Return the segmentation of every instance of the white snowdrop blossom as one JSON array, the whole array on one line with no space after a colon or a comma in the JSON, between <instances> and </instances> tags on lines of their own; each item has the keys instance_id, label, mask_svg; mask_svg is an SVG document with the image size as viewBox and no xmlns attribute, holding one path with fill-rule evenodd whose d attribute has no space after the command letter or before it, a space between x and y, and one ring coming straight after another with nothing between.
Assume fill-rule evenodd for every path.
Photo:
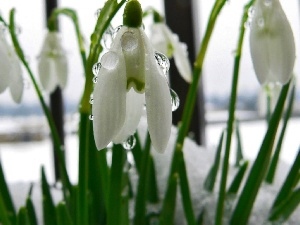
<instances>
[{"instance_id":1,"label":"white snowdrop blossom","mask_svg":"<svg viewBox=\"0 0 300 225\"><path fill-rule=\"evenodd\" d=\"M1 78L0 85L0 93L4 92L7 88L9 88L11 95L13 99L16 103L20 103L22 98L24 86L20 61L14 50L12 46L8 44L8 43L5 36L5 31L4 29L0 29L0 80Z\"/></svg>"},{"instance_id":2,"label":"white snowdrop blossom","mask_svg":"<svg viewBox=\"0 0 300 225\"><path fill-rule=\"evenodd\" d=\"M145 105L149 131L153 147L160 152L164 151L168 142L170 135L172 116L172 111L170 91L166 78L162 70L157 63L154 56L154 50L141 25L142 11L140 14L140 20L137 24L130 14L131 6L139 8L133 11L141 10L138 1L132 0L127 3L125 9L124 14L123 25L116 35L109 51L102 56L101 61L101 67L98 74L98 80L94 87L93 98L94 98L92 111L93 115L93 125L95 142L98 149L103 149L112 141L115 143L121 143L136 131Z\"/></svg>"},{"instance_id":3,"label":"white snowdrop blossom","mask_svg":"<svg viewBox=\"0 0 300 225\"><path fill-rule=\"evenodd\" d=\"M250 39L250 45L251 55L255 72L261 84L274 83L286 84L291 78L295 60L295 46L293 34L291 27L281 6L279 0L257 0L254 6L254 13L251 24Z\"/></svg>"},{"instance_id":4,"label":"white snowdrop blossom","mask_svg":"<svg viewBox=\"0 0 300 225\"><path fill-rule=\"evenodd\" d=\"M155 23L151 26L151 37L150 39L155 49L163 53L169 58L174 57L175 64L180 74L185 81L189 83L192 81L192 71L190 61L189 63L187 48L186 44L179 41L178 35L173 33L167 26L164 22L159 22Z\"/></svg>"},{"instance_id":5,"label":"white snowdrop blossom","mask_svg":"<svg viewBox=\"0 0 300 225\"><path fill-rule=\"evenodd\" d=\"M49 92L53 92L58 85L62 88L66 86L68 74L68 65L67 61L66 54L62 46L60 37L58 32L52 31L47 33L39 56L38 67L39 74L41 83L44 89Z\"/></svg>"}]
</instances>

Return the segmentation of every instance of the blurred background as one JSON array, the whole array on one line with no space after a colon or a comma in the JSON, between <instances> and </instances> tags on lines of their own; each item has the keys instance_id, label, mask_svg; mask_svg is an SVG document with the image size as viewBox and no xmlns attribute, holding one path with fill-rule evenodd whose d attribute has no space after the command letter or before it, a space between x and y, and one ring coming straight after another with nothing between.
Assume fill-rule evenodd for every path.
<instances>
[{"instance_id":1,"label":"blurred background","mask_svg":"<svg viewBox=\"0 0 300 225\"><path fill-rule=\"evenodd\" d=\"M24 78L25 88L22 103L18 105L13 102L8 91L0 95L0 158L7 175L7 180L12 182L27 181L37 181L40 177L40 166L45 165L49 179L54 181L52 148L48 126L44 117L37 97L28 75L24 69ZM243 7L248 2L244 0L228 0L217 22L208 50L204 65L202 85L203 98L198 101L199 115L204 117L204 123L194 124L202 129L202 143L208 149L214 148L227 119L227 109L231 87L231 81L233 66L233 59ZM247 29L245 37L240 74L237 110L237 117L241 122L241 134L246 157L253 158L258 150L266 128L266 123L264 119L264 104L259 103L265 99L261 97L262 91L254 73L250 57L248 39L249 29ZM64 101L65 121L64 128L68 167L71 172L71 179L76 182L77 164L78 158L77 154L78 146L76 134L77 130L78 116L77 111L84 83L84 73L81 63L73 25L69 19L61 15L59 22L63 45L67 53L69 62L69 78L67 87L62 92ZM46 31L46 7L44 1L36 0L2 0L0 6L1 15L8 20L9 10L16 7L16 19L19 29L19 39L32 69L37 77L37 60ZM104 5L104 0L59 0L58 7L67 7L77 10L80 26L84 36L87 52L89 45L89 39L96 22L96 11ZM290 122L283 147L282 160L289 163L293 160L299 145L299 137L295 135L300 133L300 91L297 87L293 118ZM201 37L205 30L209 14L214 1L194 0L192 4L193 31L195 54L200 47ZM281 2L294 32L297 51L296 55L299 55L300 26L299 1L295 0ZM157 9L161 14L175 10L162 0L140 1L144 9L151 6ZM112 24L115 27L121 24L122 9ZM144 22L146 31L149 32L148 28L152 18L146 18ZM294 72L299 77L299 61L297 57ZM187 0L178 0L171 3L184 5ZM43 93L46 99L48 99L48 93ZM185 39L179 33L180 40ZM298 88L300 81L296 78ZM184 85L182 80L179 86ZM190 137L195 138L192 132Z\"/></svg>"}]
</instances>

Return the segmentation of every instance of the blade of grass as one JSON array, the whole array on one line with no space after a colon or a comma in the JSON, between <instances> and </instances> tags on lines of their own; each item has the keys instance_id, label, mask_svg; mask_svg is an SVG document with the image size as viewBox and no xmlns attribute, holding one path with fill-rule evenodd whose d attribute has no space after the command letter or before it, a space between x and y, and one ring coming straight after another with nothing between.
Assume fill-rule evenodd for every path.
<instances>
[{"instance_id":1,"label":"blade of grass","mask_svg":"<svg viewBox=\"0 0 300 225\"><path fill-rule=\"evenodd\" d=\"M199 215L197 219L197 225L205 225L205 221L206 209L204 206L201 210Z\"/></svg>"},{"instance_id":2,"label":"blade of grass","mask_svg":"<svg viewBox=\"0 0 300 225\"><path fill-rule=\"evenodd\" d=\"M268 128L260 149L258 154L254 162L246 182L232 215L231 220L231 224L234 225L247 224L251 211L259 189L262 182L264 178L268 168L271 155L278 126L280 121L290 84L290 81L288 84L284 85L281 91L280 96L277 103L274 111L269 122Z\"/></svg>"},{"instance_id":3,"label":"blade of grass","mask_svg":"<svg viewBox=\"0 0 300 225\"><path fill-rule=\"evenodd\" d=\"M8 215L7 210L2 196L0 193L0 221L2 224L3 225L12 225L13 223L12 224L9 217L9 213Z\"/></svg>"},{"instance_id":4,"label":"blade of grass","mask_svg":"<svg viewBox=\"0 0 300 225\"><path fill-rule=\"evenodd\" d=\"M26 200L26 207L29 221L30 225L38 225L37 220L35 209L30 196L28 196Z\"/></svg>"},{"instance_id":5,"label":"blade of grass","mask_svg":"<svg viewBox=\"0 0 300 225\"><path fill-rule=\"evenodd\" d=\"M206 178L205 177L204 185L204 189L210 192L212 192L214 188L215 183L217 176L218 171L220 163L221 154L223 146L223 142L225 133L223 130L219 140L215 157L214 162L211 168L210 169L208 174Z\"/></svg>"},{"instance_id":6,"label":"blade of grass","mask_svg":"<svg viewBox=\"0 0 300 225\"><path fill-rule=\"evenodd\" d=\"M72 219L67 208L65 203L64 202L60 202L57 206L56 208L57 222L58 225L73 225Z\"/></svg>"},{"instance_id":7,"label":"blade of grass","mask_svg":"<svg viewBox=\"0 0 300 225\"><path fill-rule=\"evenodd\" d=\"M292 191L299 181L300 175L299 176L300 166L300 147L297 154L297 155L291 168L281 188L276 197L272 206L272 210L282 203Z\"/></svg>"},{"instance_id":8,"label":"blade of grass","mask_svg":"<svg viewBox=\"0 0 300 225\"><path fill-rule=\"evenodd\" d=\"M282 223L287 220L296 209L297 207L300 203L300 188L298 188L290 194L290 196L286 199L273 210L272 211L269 217L269 221L278 221L281 223Z\"/></svg>"},{"instance_id":9,"label":"blade of grass","mask_svg":"<svg viewBox=\"0 0 300 225\"><path fill-rule=\"evenodd\" d=\"M5 207L6 211L7 214L12 224L15 224L16 220L16 213L15 209L6 181L2 165L1 160L0 163L0 194L2 197L3 203Z\"/></svg>"},{"instance_id":10,"label":"blade of grass","mask_svg":"<svg viewBox=\"0 0 300 225\"><path fill-rule=\"evenodd\" d=\"M42 197L43 213L43 217L44 225L57 225L56 220L56 215L54 203L52 198L49 186L44 169L42 166L41 172L42 182L41 180L42 191L43 199Z\"/></svg>"},{"instance_id":11,"label":"blade of grass","mask_svg":"<svg viewBox=\"0 0 300 225\"><path fill-rule=\"evenodd\" d=\"M123 145L114 145L113 148L112 164L111 168L110 185L109 189L109 193L108 212L107 225L118 225L122 224L121 221L121 201L122 189L123 171L125 156L125 151L122 146Z\"/></svg>"},{"instance_id":12,"label":"blade of grass","mask_svg":"<svg viewBox=\"0 0 300 225\"><path fill-rule=\"evenodd\" d=\"M227 190L227 195L230 194L237 194L243 179L246 171L248 167L249 162L248 161L244 161L240 166L240 167L231 184L229 187L228 192Z\"/></svg>"},{"instance_id":13,"label":"blade of grass","mask_svg":"<svg viewBox=\"0 0 300 225\"><path fill-rule=\"evenodd\" d=\"M17 217L17 225L30 225L30 223L27 210L26 207L21 207L19 210Z\"/></svg>"},{"instance_id":14,"label":"blade of grass","mask_svg":"<svg viewBox=\"0 0 300 225\"><path fill-rule=\"evenodd\" d=\"M268 172L265 179L267 183L273 183L278 163L281 150L282 144L284 137L287 125L287 124L292 113L293 106L295 97L295 84L293 84L291 92L289 98L287 109L283 119L283 124L281 130L276 146L273 157L272 158Z\"/></svg>"}]
</instances>

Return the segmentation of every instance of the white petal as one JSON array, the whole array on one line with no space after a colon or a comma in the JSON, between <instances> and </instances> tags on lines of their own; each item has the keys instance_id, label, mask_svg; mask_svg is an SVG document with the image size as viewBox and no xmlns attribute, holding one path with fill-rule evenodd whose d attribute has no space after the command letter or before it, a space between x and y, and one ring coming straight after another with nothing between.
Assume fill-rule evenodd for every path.
<instances>
[{"instance_id":1,"label":"white petal","mask_svg":"<svg viewBox=\"0 0 300 225\"><path fill-rule=\"evenodd\" d=\"M145 102L145 99L143 94L136 93L133 88L131 88L126 97L126 113L125 122L121 130L113 140L114 143L121 143L127 139L130 136L134 134L136 130L140 120Z\"/></svg>"},{"instance_id":2,"label":"white petal","mask_svg":"<svg viewBox=\"0 0 300 225\"><path fill-rule=\"evenodd\" d=\"M145 75L146 85L145 89L146 105L148 127L153 147L159 152L164 152L165 149L169 140L171 128L172 118L172 109L170 93L169 87L167 83L166 78L157 64L154 57L154 52L146 35L144 35L145 48L147 53L146 58L146 71Z\"/></svg>"},{"instance_id":3,"label":"white petal","mask_svg":"<svg viewBox=\"0 0 300 225\"><path fill-rule=\"evenodd\" d=\"M264 1L257 1L254 18L253 19L250 35L250 47L253 64L256 74L261 84L272 82L277 82L284 84L288 82L292 76L292 71L294 66L295 56L295 45L292 30L288 21L278 0L273 0L270 5L266 5Z\"/></svg>"},{"instance_id":4,"label":"white petal","mask_svg":"<svg viewBox=\"0 0 300 225\"><path fill-rule=\"evenodd\" d=\"M173 48L175 48L174 53L174 58L175 64L177 68L179 73L186 82L190 83L192 80L192 69L190 63L188 59L187 51L183 43L179 43L179 41L176 46Z\"/></svg>"},{"instance_id":5,"label":"white petal","mask_svg":"<svg viewBox=\"0 0 300 225\"><path fill-rule=\"evenodd\" d=\"M0 87L0 93L1 93L8 87L10 80L10 75L9 77L10 71L10 61L5 51L3 51L1 42L0 44L0 80L1 78Z\"/></svg>"},{"instance_id":6,"label":"white petal","mask_svg":"<svg viewBox=\"0 0 300 225\"><path fill-rule=\"evenodd\" d=\"M67 83L68 75L68 68L67 57L66 59L65 55L61 55L56 58L55 57L56 71L57 81L58 85L62 88L66 88L65 87Z\"/></svg>"},{"instance_id":7,"label":"white petal","mask_svg":"<svg viewBox=\"0 0 300 225\"><path fill-rule=\"evenodd\" d=\"M172 57L173 53L173 47L171 44L165 28L165 25L162 23L154 23L151 27L151 37L150 39L152 44L154 48L155 49L160 52L167 56L168 58Z\"/></svg>"},{"instance_id":8,"label":"white petal","mask_svg":"<svg viewBox=\"0 0 300 225\"><path fill-rule=\"evenodd\" d=\"M13 99L16 103L20 103L21 102L24 86L23 78L22 75L22 71L21 67L20 62L17 57L12 62L12 69L10 74L11 78L9 86L11 94Z\"/></svg>"},{"instance_id":9,"label":"white petal","mask_svg":"<svg viewBox=\"0 0 300 225\"><path fill-rule=\"evenodd\" d=\"M106 147L118 133L124 124L126 111L126 82L125 67L123 59L116 53L111 51L102 56L101 61L102 66L99 72L98 81L95 85L93 95L94 101L92 110L93 116L93 126L95 142L98 149L102 149Z\"/></svg>"},{"instance_id":10,"label":"white petal","mask_svg":"<svg viewBox=\"0 0 300 225\"><path fill-rule=\"evenodd\" d=\"M47 92L53 92L55 89L57 85L56 67L55 62L53 59L46 56L42 55L39 60L38 67L39 75L42 86Z\"/></svg>"}]
</instances>

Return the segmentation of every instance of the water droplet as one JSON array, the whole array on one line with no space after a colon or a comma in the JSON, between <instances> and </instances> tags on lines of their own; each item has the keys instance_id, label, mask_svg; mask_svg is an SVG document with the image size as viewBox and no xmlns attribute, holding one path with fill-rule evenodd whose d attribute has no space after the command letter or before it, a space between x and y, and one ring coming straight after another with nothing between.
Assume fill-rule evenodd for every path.
<instances>
[{"instance_id":1,"label":"water droplet","mask_svg":"<svg viewBox=\"0 0 300 225\"><path fill-rule=\"evenodd\" d=\"M95 16L97 20L100 15L102 8L100 8L96 10L95 15Z\"/></svg>"},{"instance_id":2,"label":"water droplet","mask_svg":"<svg viewBox=\"0 0 300 225\"><path fill-rule=\"evenodd\" d=\"M16 35L17 35L21 34L22 30L20 26L16 25L15 27L15 31Z\"/></svg>"},{"instance_id":3,"label":"water droplet","mask_svg":"<svg viewBox=\"0 0 300 225\"><path fill-rule=\"evenodd\" d=\"M259 18L257 21L257 24L259 28L263 28L265 24L264 19L263 18Z\"/></svg>"},{"instance_id":4,"label":"water droplet","mask_svg":"<svg viewBox=\"0 0 300 225\"><path fill-rule=\"evenodd\" d=\"M244 24L244 28L247 29L251 27L251 21L248 19Z\"/></svg>"},{"instance_id":5,"label":"water droplet","mask_svg":"<svg viewBox=\"0 0 300 225\"><path fill-rule=\"evenodd\" d=\"M91 94L90 97L89 103L92 105L94 101L93 94Z\"/></svg>"},{"instance_id":6,"label":"water droplet","mask_svg":"<svg viewBox=\"0 0 300 225\"><path fill-rule=\"evenodd\" d=\"M273 1L274 0L264 0L264 4L266 7L270 7L272 5Z\"/></svg>"},{"instance_id":7,"label":"water droplet","mask_svg":"<svg viewBox=\"0 0 300 225\"><path fill-rule=\"evenodd\" d=\"M101 41L102 46L104 46L108 51L110 48L113 40L113 36L114 30L113 28L110 24L104 33L102 38Z\"/></svg>"},{"instance_id":8,"label":"water droplet","mask_svg":"<svg viewBox=\"0 0 300 225\"><path fill-rule=\"evenodd\" d=\"M92 68L92 73L96 76L97 76L101 68L101 64L102 63L98 62L94 64Z\"/></svg>"},{"instance_id":9,"label":"water droplet","mask_svg":"<svg viewBox=\"0 0 300 225\"><path fill-rule=\"evenodd\" d=\"M23 79L24 90L25 89L30 89L31 85L30 81L26 79Z\"/></svg>"},{"instance_id":10,"label":"water droplet","mask_svg":"<svg viewBox=\"0 0 300 225\"><path fill-rule=\"evenodd\" d=\"M255 12L255 9L252 5L248 10L248 17L251 18L252 18Z\"/></svg>"},{"instance_id":11,"label":"water droplet","mask_svg":"<svg viewBox=\"0 0 300 225\"><path fill-rule=\"evenodd\" d=\"M106 147L108 149L112 149L114 144L112 143L114 142L110 142Z\"/></svg>"},{"instance_id":12,"label":"water droplet","mask_svg":"<svg viewBox=\"0 0 300 225\"><path fill-rule=\"evenodd\" d=\"M172 105L172 111L176 111L179 107L180 103L180 100L177 94L174 90L170 88L171 101Z\"/></svg>"},{"instance_id":13,"label":"water droplet","mask_svg":"<svg viewBox=\"0 0 300 225\"><path fill-rule=\"evenodd\" d=\"M122 27L124 25L120 25L118 26L114 29L112 33L112 36L114 39L117 33Z\"/></svg>"},{"instance_id":14,"label":"water droplet","mask_svg":"<svg viewBox=\"0 0 300 225\"><path fill-rule=\"evenodd\" d=\"M93 120L94 118L94 116L93 115L89 115L89 120Z\"/></svg>"},{"instance_id":15,"label":"water droplet","mask_svg":"<svg viewBox=\"0 0 300 225\"><path fill-rule=\"evenodd\" d=\"M138 40L132 32L126 32L122 35L121 40L121 45L123 50L127 51L131 51L137 48L138 46Z\"/></svg>"},{"instance_id":16,"label":"water droplet","mask_svg":"<svg viewBox=\"0 0 300 225\"><path fill-rule=\"evenodd\" d=\"M123 148L126 150L131 150L135 147L136 143L136 140L134 136L132 135L128 137L127 140L122 143Z\"/></svg>"},{"instance_id":17,"label":"water droplet","mask_svg":"<svg viewBox=\"0 0 300 225\"><path fill-rule=\"evenodd\" d=\"M93 82L95 85L98 81L98 76L94 76L93 78Z\"/></svg>"},{"instance_id":18,"label":"water droplet","mask_svg":"<svg viewBox=\"0 0 300 225\"><path fill-rule=\"evenodd\" d=\"M170 67L170 63L167 57L163 54L159 52L155 52L155 58L157 63L163 71L164 74L166 75L168 72Z\"/></svg>"}]
</instances>

